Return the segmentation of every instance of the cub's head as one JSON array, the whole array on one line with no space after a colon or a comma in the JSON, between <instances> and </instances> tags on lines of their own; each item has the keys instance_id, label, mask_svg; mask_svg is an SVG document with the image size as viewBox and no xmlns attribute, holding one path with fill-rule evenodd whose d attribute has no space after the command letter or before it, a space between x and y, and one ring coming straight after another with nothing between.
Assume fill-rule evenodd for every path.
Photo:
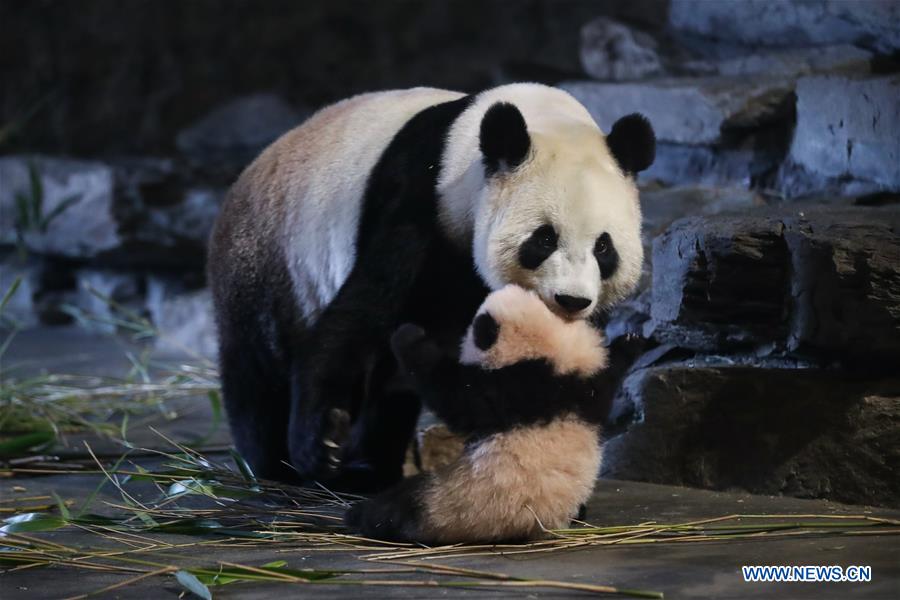
<instances>
[{"instance_id":1,"label":"cub's head","mask_svg":"<svg viewBox=\"0 0 900 600\"><path fill-rule=\"evenodd\" d=\"M583 320L565 320L551 312L537 294L515 285L509 285L488 296L478 311L463 341L460 359L462 363L476 365L486 369L499 369L526 360L543 359L552 365L557 374L572 374L587 377L604 368L607 363L607 354L601 333Z\"/></svg>"},{"instance_id":2,"label":"cub's head","mask_svg":"<svg viewBox=\"0 0 900 600\"><path fill-rule=\"evenodd\" d=\"M466 203L448 202L443 215L447 227L468 221L478 273L493 290L511 282L535 291L554 312L568 319L582 319L623 299L635 288L641 273L643 253L640 237L641 215L634 175L652 164L655 153L655 136L646 118L636 114L621 118L605 136L582 105L562 90L531 84L503 86L482 94L451 132L447 156L449 164L442 183L447 190L471 198L467 215L456 213L450 205Z\"/></svg>"}]
</instances>

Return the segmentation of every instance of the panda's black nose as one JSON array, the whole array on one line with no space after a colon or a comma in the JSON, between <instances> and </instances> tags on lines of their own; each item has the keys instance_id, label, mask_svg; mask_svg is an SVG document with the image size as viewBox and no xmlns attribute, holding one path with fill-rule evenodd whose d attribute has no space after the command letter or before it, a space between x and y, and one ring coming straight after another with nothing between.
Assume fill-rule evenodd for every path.
<instances>
[{"instance_id":1,"label":"panda's black nose","mask_svg":"<svg viewBox=\"0 0 900 600\"><path fill-rule=\"evenodd\" d=\"M568 295L556 294L555 297L557 304L567 312L574 313L583 310L591 304L591 300L588 298L576 297Z\"/></svg>"}]
</instances>

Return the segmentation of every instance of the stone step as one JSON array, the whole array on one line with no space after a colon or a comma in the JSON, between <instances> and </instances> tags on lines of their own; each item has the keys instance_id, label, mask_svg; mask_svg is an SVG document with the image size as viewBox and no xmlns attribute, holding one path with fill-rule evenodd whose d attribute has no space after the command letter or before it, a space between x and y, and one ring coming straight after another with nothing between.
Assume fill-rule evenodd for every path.
<instances>
[{"instance_id":1,"label":"stone step","mask_svg":"<svg viewBox=\"0 0 900 600\"><path fill-rule=\"evenodd\" d=\"M761 209L754 214L695 217L677 221L653 242L651 316L644 333L660 341L699 351L723 353L755 350L772 345L789 353L895 371L900 361L900 211L896 208L871 208L811 207L807 209Z\"/></svg>"},{"instance_id":2,"label":"stone step","mask_svg":"<svg viewBox=\"0 0 900 600\"><path fill-rule=\"evenodd\" d=\"M895 470L900 461L900 378L850 380L845 373L824 370L706 365L701 361L641 369L627 377L617 399L618 409L630 414L633 420L626 432L605 442L603 473L605 477L724 490L742 489L753 493L785 495L889 506L900 506L900 483Z\"/></svg>"}]
</instances>

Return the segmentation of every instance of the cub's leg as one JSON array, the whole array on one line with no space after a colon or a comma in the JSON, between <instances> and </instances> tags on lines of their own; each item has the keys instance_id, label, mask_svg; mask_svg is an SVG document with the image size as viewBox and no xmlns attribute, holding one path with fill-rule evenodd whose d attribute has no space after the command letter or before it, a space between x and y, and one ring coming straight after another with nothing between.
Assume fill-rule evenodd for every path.
<instances>
[{"instance_id":1,"label":"cub's leg","mask_svg":"<svg viewBox=\"0 0 900 600\"><path fill-rule=\"evenodd\" d=\"M424 522L423 495L431 475L421 474L406 479L371 499L355 503L345 515L345 523L347 527L365 537L398 542L424 541L428 538Z\"/></svg>"}]
</instances>

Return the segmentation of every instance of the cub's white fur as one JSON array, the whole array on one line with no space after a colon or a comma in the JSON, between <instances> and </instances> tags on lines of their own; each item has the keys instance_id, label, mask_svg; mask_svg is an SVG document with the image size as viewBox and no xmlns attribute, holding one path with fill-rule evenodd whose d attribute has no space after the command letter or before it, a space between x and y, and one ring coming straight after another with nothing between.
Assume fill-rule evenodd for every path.
<instances>
[{"instance_id":1,"label":"cub's white fur","mask_svg":"<svg viewBox=\"0 0 900 600\"><path fill-rule=\"evenodd\" d=\"M561 415L545 424L524 426L498 433L478 442L455 461L432 474L422 498L424 510L424 530L438 543L540 537L542 529L565 528L590 495L600 467L601 453L597 427L572 415ZM607 354L601 333L584 321L568 322L551 313L533 292L510 285L488 296L477 314L488 312L499 325L499 337L485 353L474 345L471 327L463 343L462 361L488 368L500 368L530 359L543 358L552 364L556 373L589 377L607 366Z\"/></svg>"},{"instance_id":2,"label":"cub's white fur","mask_svg":"<svg viewBox=\"0 0 900 600\"><path fill-rule=\"evenodd\" d=\"M465 453L453 464L435 474L423 497L425 512L425 528L438 544L474 540L501 540L542 537L542 528L550 529L566 527L590 495L601 463L601 452L596 428L574 418L560 418L545 425L524 427L493 435L489 439L479 443L475 452Z\"/></svg>"}]
</instances>

